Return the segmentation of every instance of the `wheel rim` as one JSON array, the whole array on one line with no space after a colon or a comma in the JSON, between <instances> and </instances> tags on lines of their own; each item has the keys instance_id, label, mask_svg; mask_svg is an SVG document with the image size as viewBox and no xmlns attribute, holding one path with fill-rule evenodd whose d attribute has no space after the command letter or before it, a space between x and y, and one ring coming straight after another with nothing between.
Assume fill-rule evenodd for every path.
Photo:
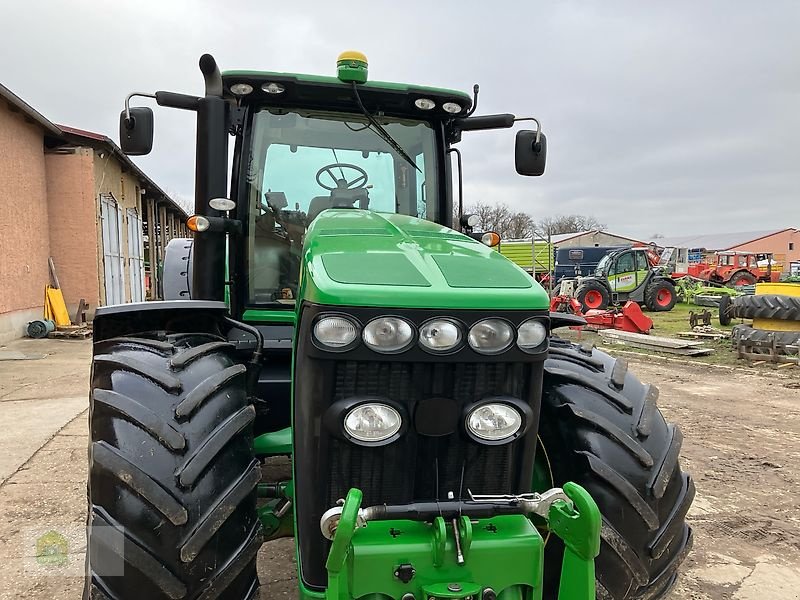
<instances>
[{"instance_id":1,"label":"wheel rim","mask_svg":"<svg viewBox=\"0 0 800 600\"><path fill-rule=\"evenodd\" d=\"M588 308L594 309L599 308L602 304L602 296L599 291L593 290L589 290L584 297L584 302Z\"/></svg>"},{"instance_id":2,"label":"wheel rim","mask_svg":"<svg viewBox=\"0 0 800 600\"><path fill-rule=\"evenodd\" d=\"M672 293L668 288L663 288L658 291L656 298L656 302L660 307L664 307L669 306L672 300Z\"/></svg>"}]
</instances>

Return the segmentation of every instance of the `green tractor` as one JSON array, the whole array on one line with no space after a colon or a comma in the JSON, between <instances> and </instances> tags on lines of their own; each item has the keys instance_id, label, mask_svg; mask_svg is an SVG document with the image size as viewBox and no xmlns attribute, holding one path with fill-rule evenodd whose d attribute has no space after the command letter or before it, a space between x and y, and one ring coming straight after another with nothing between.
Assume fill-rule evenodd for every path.
<instances>
[{"instance_id":1,"label":"green tractor","mask_svg":"<svg viewBox=\"0 0 800 600\"><path fill-rule=\"evenodd\" d=\"M455 145L466 131L511 127L521 119L509 114L472 116L479 94L368 80L365 56L347 52L338 60L336 77L249 71L220 73L211 55L200 58L206 93L200 97L168 92L150 94L158 104L197 112L195 237L177 241L164 267L166 301L105 307L97 310L91 388L86 599L243 600L260 594L255 558L263 541L293 535L296 541L299 597L306 600L567 600L659 598L669 591L693 538L684 518L694 495L692 479L679 468L680 430L664 420L656 406L657 390L636 380L623 361L550 335L554 328L575 323L576 316L549 314L547 293L527 274L469 232L469 216L462 213L460 157ZM120 124L122 149L133 156L151 151L154 115L148 107L130 107L129 96ZM516 170L523 175L542 175L547 144L536 120L536 129L516 133ZM230 189L227 178L229 136L234 142ZM265 585L260 598L276 597Z\"/></svg>"},{"instance_id":2,"label":"green tractor","mask_svg":"<svg viewBox=\"0 0 800 600\"><path fill-rule=\"evenodd\" d=\"M644 305L649 311L660 312L672 310L678 298L675 280L665 273L663 268L657 266L657 258L648 247L633 247L615 250L605 255L599 262L593 276L579 278L574 297L580 302L584 313L589 310L603 310L610 306L632 301Z\"/></svg>"}]
</instances>

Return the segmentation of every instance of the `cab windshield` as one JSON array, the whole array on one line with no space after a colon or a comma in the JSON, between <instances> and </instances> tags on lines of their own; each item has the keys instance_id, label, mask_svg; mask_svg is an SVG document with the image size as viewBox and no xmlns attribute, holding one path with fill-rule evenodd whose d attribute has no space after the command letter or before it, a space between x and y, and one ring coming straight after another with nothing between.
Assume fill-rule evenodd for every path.
<instances>
[{"instance_id":1,"label":"cab windshield","mask_svg":"<svg viewBox=\"0 0 800 600\"><path fill-rule=\"evenodd\" d=\"M609 265L611 260L610 255L607 254L602 257L598 263L595 272L596 276L603 277L608 273Z\"/></svg>"},{"instance_id":2,"label":"cab windshield","mask_svg":"<svg viewBox=\"0 0 800 600\"><path fill-rule=\"evenodd\" d=\"M375 131L363 115L265 108L255 112L249 151L244 169L249 212L248 218L247 283L249 304L279 303L292 305L297 295L303 240L309 224L323 211L330 208L367 209L378 212L398 213L435 221L439 220L435 130L423 121L376 118L414 164L409 162Z\"/></svg>"}]
</instances>

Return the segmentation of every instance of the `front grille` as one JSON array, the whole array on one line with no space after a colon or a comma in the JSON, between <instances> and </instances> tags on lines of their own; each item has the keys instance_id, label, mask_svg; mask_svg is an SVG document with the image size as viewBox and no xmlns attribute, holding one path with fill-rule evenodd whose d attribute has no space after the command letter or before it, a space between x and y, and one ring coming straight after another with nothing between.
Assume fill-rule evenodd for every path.
<instances>
[{"instance_id":1,"label":"front grille","mask_svg":"<svg viewBox=\"0 0 800 600\"><path fill-rule=\"evenodd\" d=\"M476 493L510 493L516 475L513 471L513 456L517 445L489 446L475 443L459 432L443 437L418 436L412 430L396 442L383 447L366 447L335 439L330 440L327 501L330 507L352 487L358 487L364 494L363 505L408 503L414 501L446 499L448 492L464 496L468 488ZM331 402L352 397L377 396L401 402L412 415L414 405L425 398L446 397L455 399L460 408L488 396L501 395L524 399L529 365L502 363L392 363L348 361L336 364Z\"/></svg>"},{"instance_id":2,"label":"front grille","mask_svg":"<svg viewBox=\"0 0 800 600\"><path fill-rule=\"evenodd\" d=\"M449 492L466 498L468 489L477 494L529 492L531 485L545 350L531 355L513 346L499 355L481 356L465 346L449 356L434 356L414 347L398 355L379 355L362 344L340 353L325 351L312 343L314 318L323 311L342 312L322 305L306 304L299 320L293 379L293 463L295 475L296 532L301 581L312 590L323 590L328 579L324 564L330 547L319 531L320 516L353 488L363 491L362 506L446 499ZM510 397L530 405L530 432L505 445L478 444L463 431L463 412L467 405L495 396ZM364 398L384 399L401 407L409 426L395 441L381 447L365 447L344 439L340 430L343 406ZM548 314L525 311L492 311L490 315L507 319L514 327L532 316L546 319ZM383 313L381 308L347 308L347 312L364 324ZM418 309L403 314L416 325L442 314L432 309ZM467 326L487 316L487 311L465 310L454 315Z\"/></svg>"}]
</instances>

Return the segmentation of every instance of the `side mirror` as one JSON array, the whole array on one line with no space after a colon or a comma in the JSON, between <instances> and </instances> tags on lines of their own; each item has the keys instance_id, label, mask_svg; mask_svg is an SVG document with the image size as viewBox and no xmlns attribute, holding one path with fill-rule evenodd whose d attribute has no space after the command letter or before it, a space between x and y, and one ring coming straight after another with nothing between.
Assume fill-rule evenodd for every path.
<instances>
[{"instance_id":1,"label":"side mirror","mask_svg":"<svg viewBox=\"0 0 800 600\"><path fill-rule=\"evenodd\" d=\"M154 121L152 108L146 107L134 107L129 109L129 116L124 109L120 115L120 147L125 154L135 156L148 154L152 149L154 133Z\"/></svg>"},{"instance_id":2,"label":"side mirror","mask_svg":"<svg viewBox=\"0 0 800 600\"><path fill-rule=\"evenodd\" d=\"M545 172L546 156L546 136L541 132L538 143L536 140L537 132L529 130L522 130L517 132L515 146L515 166L518 174L526 176L540 176Z\"/></svg>"}]
</instances>

